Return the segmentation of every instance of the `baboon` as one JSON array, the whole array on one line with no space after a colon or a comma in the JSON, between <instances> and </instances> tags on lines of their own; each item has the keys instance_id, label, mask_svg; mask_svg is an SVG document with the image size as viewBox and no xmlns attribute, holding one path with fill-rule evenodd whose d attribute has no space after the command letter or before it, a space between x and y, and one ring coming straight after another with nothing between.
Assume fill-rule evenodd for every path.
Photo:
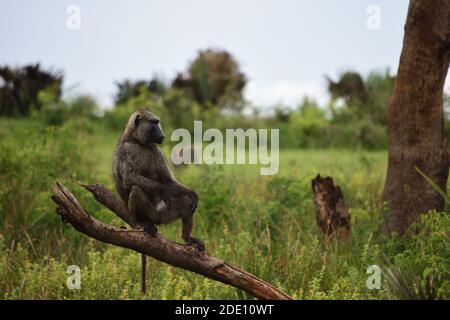
<instances>
[{"instance_id":1,"label":"baboon","mask_svg":"<svg viewBox=\"0 0 450 320\"><path fill-rule=\"evenodd\" d=\"M198 196L195 192L176 180L168 165L163 153L158 145L163 142L164 137L159 118L148 110L140 110L131 115L115 150L113 168L113 174L117 191L127 205L136 225L143 228L150 235L155 236L158 232L156 225L170 223L181 217L182 222L182 237L187 244L195 246L200 251L204 251L204 245L202 241L191 236L193 225L193 215L198 205Z\"/></svg>"}]
</instances>

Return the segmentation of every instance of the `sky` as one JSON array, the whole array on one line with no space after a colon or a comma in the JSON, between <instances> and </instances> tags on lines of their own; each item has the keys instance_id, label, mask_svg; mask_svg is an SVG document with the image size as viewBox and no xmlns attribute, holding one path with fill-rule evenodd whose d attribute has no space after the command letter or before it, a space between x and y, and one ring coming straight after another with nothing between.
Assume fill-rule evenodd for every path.
<instances>
[{"instance_id":1,"label":"sky","mask_svg":"<svg viewBox=\"0 0 450 320\"><path fill-rule=\"evenodd\" d=\"M46 68L54 68L64 71L66 95L90 94L104 107L112 106L116 80L150 78L156 74L170 81L179 72L185 71L200 49L210 48L225 49L234 55L249 80L244 95L250 102L266 109L276 104L295 105L306 95L324 104L329 97L327 93L325 75L335 79L345 70L355 70L365 75L373 71L384 71L388 68L396 74L400 55L408 0L271 0L159 0L86 0L82 1L50 0L0 0L0 65L8 64L15 66L39 62ZM67 10L72 4L80 9L79 29L69 28L67 24L72 16Z\"/></svg>"}]
</instances>

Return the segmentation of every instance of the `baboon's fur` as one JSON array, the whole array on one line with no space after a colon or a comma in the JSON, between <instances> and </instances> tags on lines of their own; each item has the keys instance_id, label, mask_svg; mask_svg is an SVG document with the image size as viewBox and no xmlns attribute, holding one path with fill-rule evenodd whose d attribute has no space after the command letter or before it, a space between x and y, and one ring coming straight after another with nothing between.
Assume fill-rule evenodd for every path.
<instances>
[{"instance_id":1,"label":"baboon's fur","mask_svg":"<svg viewBox=\"0 0 450 320\"><path fill-rule=\"evenodd\" d=\"M182 237L189 244L196 245L201 251L204 247L200 240L190 237L193 226L193 215L197 207L198 197L196 193L175 179L158 144L162 143L164 136L160 124L160 119L150 111L140 110L131 115L115 150L113 168L113 173L117 191L121 197L126 203L137 225L142 227L153 236L157 234L156 224L168 224L179 218L182 218Z\"/></svg>"}]
</instances>

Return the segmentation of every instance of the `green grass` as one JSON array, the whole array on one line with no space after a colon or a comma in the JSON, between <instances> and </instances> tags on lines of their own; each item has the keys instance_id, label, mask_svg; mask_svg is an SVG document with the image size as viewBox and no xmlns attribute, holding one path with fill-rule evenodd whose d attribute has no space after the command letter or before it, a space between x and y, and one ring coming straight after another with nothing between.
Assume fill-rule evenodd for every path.
<instances>
[{"instance_id":1,"label":"green grass","mask_svg":"<svg viewBox=\"0 0 450 320\"><path fill-rule=\"evenodd\" d=\"M198 192L200 199L194 235L204 240L209 253L237 265L271 283L298 299L393 299L402 296L392 289L387 278L383 276L381 290L370 290L366 287L367 267L373 264L385 265L400 270L413 290L417 291L432 280L436 297L450 298L450 220L448 214L433 213L423 217L418 232L412 232L405 237L393 236L384 239L378 233L378 226L384 213L380 200L386 169L387 152L372 152L349 150L283 150L280 154L280 173L274 176L259 176L259 166L192 166L174 171L177 177ZM120 133L86 121L72 121L60 128L47 128L35 121L0 119L0 299L223 299L252 298L243 292L192 273L149 259L147 296L141 297L139 291L140 259L137 253L88 239L60 221L50 199L52 183L57 180L64 181L92 215L105 222L122 225L118 218L95 202L76 182L99 182L113 188L111 168L113 150ZM331 176L341 186L352 217L352 235L349 243L325 240L316 224L310 181L318 173ZM66 286L66 267L73 264L81 267L81 290L69 290ZM167 237L181 242L179 223L159 229Z\"/></svg>"}]
</instances>

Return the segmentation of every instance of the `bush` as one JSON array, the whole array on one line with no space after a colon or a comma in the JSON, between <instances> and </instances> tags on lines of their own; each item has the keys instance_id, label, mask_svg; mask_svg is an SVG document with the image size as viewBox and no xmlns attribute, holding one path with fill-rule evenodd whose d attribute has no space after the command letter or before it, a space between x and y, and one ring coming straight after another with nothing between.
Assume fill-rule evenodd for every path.
<instances>
[{"instance_id":1,"label":"bush","mask_svg":"<svg viewBox=\"0 0 450 320\"><path fill-rule=\"evenodd\" d=\"M345 125L341 123L333 123L326 129L326 136L328 139L328 146L339 148L358 148L370 150L374 150L385 149L387 146L387 137L386 128L372 122L368 119L354 119L351 123L351 125Z\"/></svg>"},{"instance_id":2,"label":"bush","mask_svg":"<svg viewBox=\"0 0 450 320\"><path fill-rule=\"evenodd\" d=\"M39 113L34 113L33 117L39 119L44 123L49 126L60 126L64 124L70 117L70 109L67 104L63 102L56 103L46 104Z\"/></svg>"},{"instance_id":3,"label":"bush","mask_svg":"<svg viewBox=\"0 0 450 320\"><path fill-rule=\"evenodd\" d=\"M91 117L95 116L98 112L98 107L97 103L93 97L88 95L80 95L69 101L69 106L70 112L72 116L81 117Z\"/></svg>"},{"instance_id":4,"label":"bush","mask_svg":"<svg viewBox=\"0 0 450 320\"><path fill-rule=\"evenodd\" d=\"M56 180L82 179L86 173L81 171L81 156L84 144L78 140L76 131L69 131L65 128L45 127L30 120L21 122L9 120L10 123L2 122L8 127L14 127L14 134L3 136L0 141L0 228L3 234L9 237L20 238L25 236L40 235L55 230L59 227L59 219L54 213L53 209L49 210L51 186Z\"/></svg>"},{"instance_id":5,"label":"bush","mask_svg":"<svg viewBox=\"0 0 450 320\"><path fill-rule=\"evenodd\" d=\"M165 118L164 108L163 108L162 104L154 100L152 93L145 92L139 95L128 98L125 103L117 105L113 110L109 110L105 113L104 117L107 127L113 130L118 130L122 131L124 129L129 118L132 113L141 109L147 109L154 113L163 119Z\"/></svg>"},{"instance_id":6,"label":"bush","mask_svg":"<svg viewBox=\"0 0 450 320\"><path fill-rule=\"evenodd\" d=\"M399 275L405 280L407 289L415 294L420 298L425 299L431 298L450 299L450 271L449 267L450 263L450 215L446 213L431 212L420 217L420 221L410 227L410 230L405 237L394 235L388 240L384 246L386 256L388 260L387 266L399 271ZM435 296L419 296L427 291ZM401 295L401 292L397 292L400 298L406 298Z\"/></svg>"}]
</instances>

